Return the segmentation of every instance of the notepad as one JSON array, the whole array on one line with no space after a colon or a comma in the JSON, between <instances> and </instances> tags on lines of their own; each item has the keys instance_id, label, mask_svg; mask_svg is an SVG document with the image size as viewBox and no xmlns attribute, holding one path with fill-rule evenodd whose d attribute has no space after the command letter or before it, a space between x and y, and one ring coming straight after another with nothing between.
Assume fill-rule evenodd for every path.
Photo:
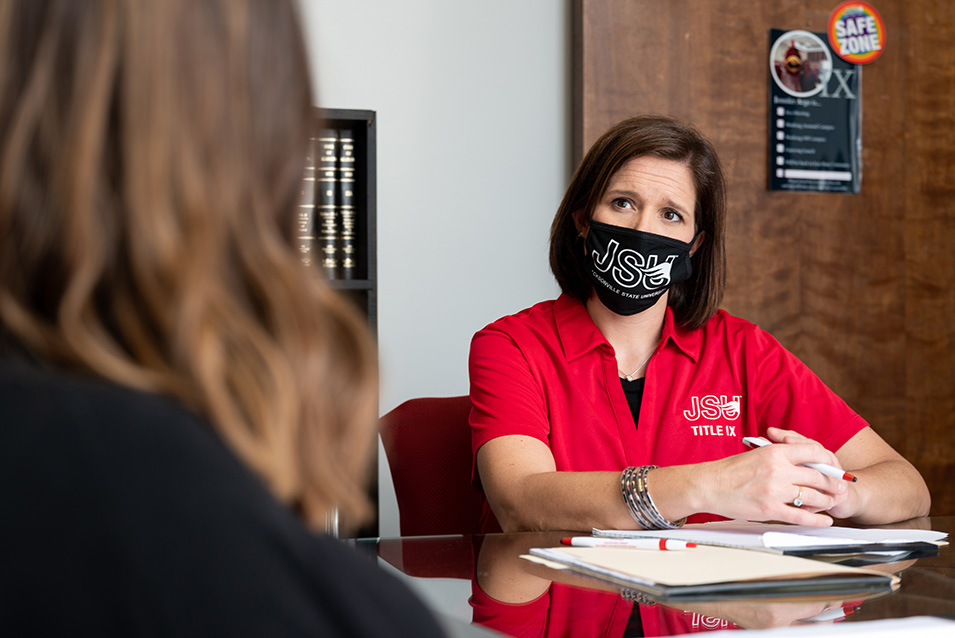
<instances>
[{"instance_id":1,"label":"notepad","mask_svg":"<svg viewBox=\"0 0 955 638\"><path fill-rule=\"evenodd\" d=\"M585 548L578 547L532 548L525 559L559 569L566 569L627 588L636 589L661 599L714 599L821 595L842 596L892 591L899 586L899 577L890 574L778 554L758 553L746 550L711 546L701 546L692 550L675 552L613 547Z\"/></svg>"},{"instance_id":2,"label":"notepad","mask_svg":"<svg viewBox=\"0 0 955 638\"><path fill-rule=\"evenodd\" d=\"M739 520L732 520L687 525L677 530L611 530L593 529L594 536L634 538L638 537L669 538L716 546L755 550L792 555L806 555L828 553L860 553L881 552L887 554L933 549L937 552L938 544L945 541L948 533L930 530L795 526L783 524L771 524Z\"/></svg>"}]
</instances>

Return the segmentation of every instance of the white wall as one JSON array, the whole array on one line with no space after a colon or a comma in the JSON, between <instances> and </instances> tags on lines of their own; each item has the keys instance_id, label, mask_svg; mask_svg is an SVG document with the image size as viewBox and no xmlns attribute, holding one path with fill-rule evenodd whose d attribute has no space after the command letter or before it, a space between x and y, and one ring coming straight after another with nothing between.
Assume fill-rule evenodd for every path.
<instances>
[{"instance_id":1,"label":"white wall","mask_svg":"<svg viewBox=\"0 0 955 638\"><path fill-rule=\"evenodd\" d=\"M379 343L381 368L381 414L412 397L461 395L468 393L467 358L471 335L489 322L558 293L547 263L548 228L570 176L570 9L568 0L301 0L319 104L326 107L371 109L377 112L378 156ZM379 451L380 535L398 535L397 508L384 452Z\"/></svg>"}]
</instances>

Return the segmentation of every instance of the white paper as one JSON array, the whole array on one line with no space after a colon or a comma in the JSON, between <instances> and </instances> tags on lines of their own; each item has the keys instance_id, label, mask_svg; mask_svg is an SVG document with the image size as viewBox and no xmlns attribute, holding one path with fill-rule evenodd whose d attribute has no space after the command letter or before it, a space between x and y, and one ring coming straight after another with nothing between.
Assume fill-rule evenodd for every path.
<instances>
[{"instance_id":1,"label":"white paper","mask_svg":"<svg viewBox=\"0 0 955 638\"><path fill-rule=\"evenodd\" d=\"M797 626L758 630L746 630L745 635L749 638L805 638L808 632L813 638L837 638L849 636L860 636L866 638L897 638L913 636L920 638L951 638L955 633L955 621L942 618L923 616L915 616L901 619L887 619L864 621L845 622L832 625L822 624L813 626L810 631L804 626ZM740 638L739 630L722 630L706 633L707 638ZM700 636L696 632L692 636Z\"/></svg>"},{"instance_id":2,"label":"white paper","mask_svg":"<svg viewBox=\"0 0 955 638\"><path fill-rule=\"evenodd\" d=\"M594 536L669 538L710 545L752 549L788 549L819 546L841 547L883 543L941 542L946 539L948 533L930 530L906 529L865 529L842 527L818 527L763 523L740 520L730 520L688 525L678 530L609 530L593 529Z\"/></svg>"},{"instance_id":3,"label":"white paper","mask_svg":"<svg viewBox=\"0 0 955 638\"><path fill-rule=\"evenodd\" d=\"M891 576L878 572L792 556L757 554L750 551L722 547L701 546L692 549L676 551L646 550L616 547L585 548L581 547L530 548L531 556L561 563L606 577L611 580L646 585L687 586L750 581L757 582L769 579L807 579L822 576L874 575L886 578L887 585L894 580Z\"/></svg>"}]
</instances>

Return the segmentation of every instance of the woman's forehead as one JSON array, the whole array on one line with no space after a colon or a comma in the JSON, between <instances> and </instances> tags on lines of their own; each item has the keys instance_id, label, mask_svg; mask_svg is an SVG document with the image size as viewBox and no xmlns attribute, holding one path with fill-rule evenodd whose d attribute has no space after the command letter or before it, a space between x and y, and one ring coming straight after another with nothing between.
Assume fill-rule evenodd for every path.
<instances>
[{"instance_id":1,"label":"woman's forehead","mask_svg":"<svg viewBox=\"0 0 955 638\"><path fill-rule=\"evenodd\" d=\"M670 200L675 204L692 212L696 203L696 190L692 172L687 163L653 156L640 156L627 161L610 177L606 189L607 193L619 191L632 193L648 200Z\"/></svg>"}]
</instances>

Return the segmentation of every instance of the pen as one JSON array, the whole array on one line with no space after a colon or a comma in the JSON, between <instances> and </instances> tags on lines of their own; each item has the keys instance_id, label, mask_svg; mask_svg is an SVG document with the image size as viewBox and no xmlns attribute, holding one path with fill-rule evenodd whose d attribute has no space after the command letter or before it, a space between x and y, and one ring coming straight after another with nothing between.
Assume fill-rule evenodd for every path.
<instances>
[{"instance_id":1,"label":"pen","mask_svg":"<svg viewBox=\"0 0 955 638\"><path fill-rule=\"evenodd\" d=\"M808 462L801 465L814 469L828 476L853 482L857 482L857 477L843 470L830 465L821 463ZM772 444L772 442L762 437L743 437L742 442L749 447L761 447Z\"/></svg>"},{"instance_id":2,"label":"pen","mask_svg":"<svg viewBox=\"0 0 955 638\"><path fill-rule=\"evenodd\" d=\"M697 547L696 543L664 538L615 538L573 537L561 539L561 544L577 547L622 547L644 549L673 550L679 550Z\"/></svg>"}]
</instances>

